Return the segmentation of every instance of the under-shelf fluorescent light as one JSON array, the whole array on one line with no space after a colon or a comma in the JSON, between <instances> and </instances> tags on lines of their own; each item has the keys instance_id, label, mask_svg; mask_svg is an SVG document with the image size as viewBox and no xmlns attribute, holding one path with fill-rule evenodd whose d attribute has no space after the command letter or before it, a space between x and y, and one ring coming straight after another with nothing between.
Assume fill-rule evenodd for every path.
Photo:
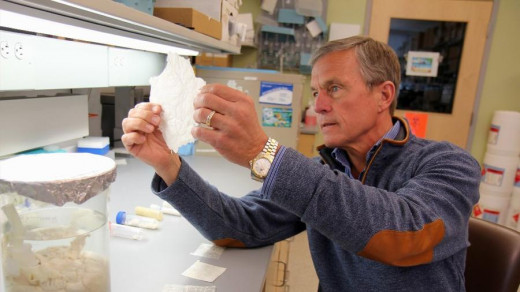
<instances>
[{"instance_id":1,"label":"under-shelf fluorescent light","mask_svg":"<svg viewBox=\"0 0 520 292\"><path fill-rule=\"evenodd\" d=\"M135 24L139 26L143 26L149 29L156 30L158 30L156 28L137 23L128 19L126 19L112 15L83 6L73 3L70 2L66 0L51 0L54 2L76 8L80 10L86 11L114 19L124 22L132 24ZM126 5L124 4L119 4L122 5Z\"/></svg>"},{"instance_id":2,"label":"under-shelf fluorescent light","mask_svg":"<svg viewBox=\"0 0 520 292\"><path fill-rule=\"evenodd\" d=\"M5 27L13 29L62 37L95 43L133 49L162 53L174 52L180 55L189 56L195 56L199 54L197 51L162 44L108 33L81 27L71 25L52 21L4 10L0 10L0 27Z\"/></svg>"}]
</instances>

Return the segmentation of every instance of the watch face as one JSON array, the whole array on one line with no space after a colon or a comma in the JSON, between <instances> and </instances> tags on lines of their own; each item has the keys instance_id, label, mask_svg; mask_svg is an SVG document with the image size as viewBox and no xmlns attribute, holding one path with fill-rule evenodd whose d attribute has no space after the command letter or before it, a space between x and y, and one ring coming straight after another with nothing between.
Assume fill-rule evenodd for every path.
<instances>
[{"instance_id":1,"label":"watch face","mask_svg":"<svg viewBox=\"0 0 520 292\"><path fill-rule=\"evenodd\" d=\"M253 169L257 176L264 178L266 177L271 165L271 162L266 158L260 158L254 162Z\"/></svg>"}]
</instances>

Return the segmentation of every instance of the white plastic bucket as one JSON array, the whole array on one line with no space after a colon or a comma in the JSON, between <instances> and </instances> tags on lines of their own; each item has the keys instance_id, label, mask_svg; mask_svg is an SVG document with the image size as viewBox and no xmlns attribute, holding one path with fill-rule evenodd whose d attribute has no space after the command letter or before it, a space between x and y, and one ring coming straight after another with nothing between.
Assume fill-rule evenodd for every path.
<instances>
[{"instance_id":1,"label":"white plastic bucket","mask_svg":"<svg viewBox=\"0 0 520 292\"><path fill-rule=\"evenodd\" d=\"M481 175L481 187L488 191L511 194L515 183L515 178L519 161L518 156L505 156L493 154L488 151L484 157Z\"/></svg>"},{"instance_id":2,"label":"white plastic bucket","mask_svg":"<svg viewBox=\"0 0 520 292\"><path fill-rule=\"evenodd\" d=\"M475 206L473 216L479 218L498 224L505 225L506 219L508 213L511 196L507 196L497 195L497 193L491 192L482 191L481 188L480 199L477 205Z\"/></svg>"},{"instance_id":3,"label":"white plastic bucket","mask_svg":"<svg viewBox=\"0 0 520 292\"><path fill-rule=\"evenodd\" d=\"M494 154L516 156L520 155L520 112L512 111L495 111L490 127L488 138L487 151Z\"/></svg>"},{"instance_id":4,"label":"white plastic bucket","mask_svg":"<svg viewBox=\"0 0 520 292\"><path fill-rule=\"evenodd\" d=\"M515 188L520 188L520 161L518 161L518 166L516 167L515 182Z\"/></svg>"},{"instance_id":5,"label":"white plastic bucket","mask_svg":"<svg viewBox=\"0 0 520 292\"><path fill-rule=\"evenodd\" d=\"M506 226L516 230L520 230L520 187L515 187L514 189L510 200L508 213L505 224Z\"/></svg>"}]
</instances>

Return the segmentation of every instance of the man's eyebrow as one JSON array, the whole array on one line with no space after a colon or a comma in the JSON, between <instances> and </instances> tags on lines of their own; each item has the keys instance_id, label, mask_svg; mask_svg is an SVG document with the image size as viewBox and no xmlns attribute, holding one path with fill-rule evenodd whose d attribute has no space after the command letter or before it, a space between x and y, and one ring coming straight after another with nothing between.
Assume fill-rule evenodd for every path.
<instances>
[{"instance_id":1,"label":"man's eyebrow","mask_svg":"<svg viewBox=\"0 0 520 292\"><path fill-rule=\"evenodd\" d=\"M319 86L322 87L326 87L331 85L332 84L342 84L342 82L337 78L333 78L329 80L328 80L325 82L324 82L323 86ZM316 90L316 87L312 86L310 86L311 91L312 90Z\"/></svg>"}]
</instances>

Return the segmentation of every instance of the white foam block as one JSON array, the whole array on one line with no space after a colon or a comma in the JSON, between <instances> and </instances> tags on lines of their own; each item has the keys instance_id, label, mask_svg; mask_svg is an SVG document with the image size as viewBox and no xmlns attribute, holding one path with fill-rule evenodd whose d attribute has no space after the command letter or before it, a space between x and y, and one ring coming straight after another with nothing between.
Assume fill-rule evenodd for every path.
<instances>
[{"instance_id":1,"label":"white foam block","mask_svg":"<svg viewBox=\"0 0 520 292\"><path fill-rule=\"evenodd\" d=\"M195 124L193 117L194 110L193 103L194 99L200 90L206 83L203 79L195 77L192 67L188 59L182 57L175 53L169 53L167 59L167 65L160 75L150 79L151 88L150 91L150 102L160 104L163 110L161 115L162 121L159 127L169 148L177 152L180 146L193 142L195 139L191 134L191 130Z\"/></svg>"}]
</instances>

